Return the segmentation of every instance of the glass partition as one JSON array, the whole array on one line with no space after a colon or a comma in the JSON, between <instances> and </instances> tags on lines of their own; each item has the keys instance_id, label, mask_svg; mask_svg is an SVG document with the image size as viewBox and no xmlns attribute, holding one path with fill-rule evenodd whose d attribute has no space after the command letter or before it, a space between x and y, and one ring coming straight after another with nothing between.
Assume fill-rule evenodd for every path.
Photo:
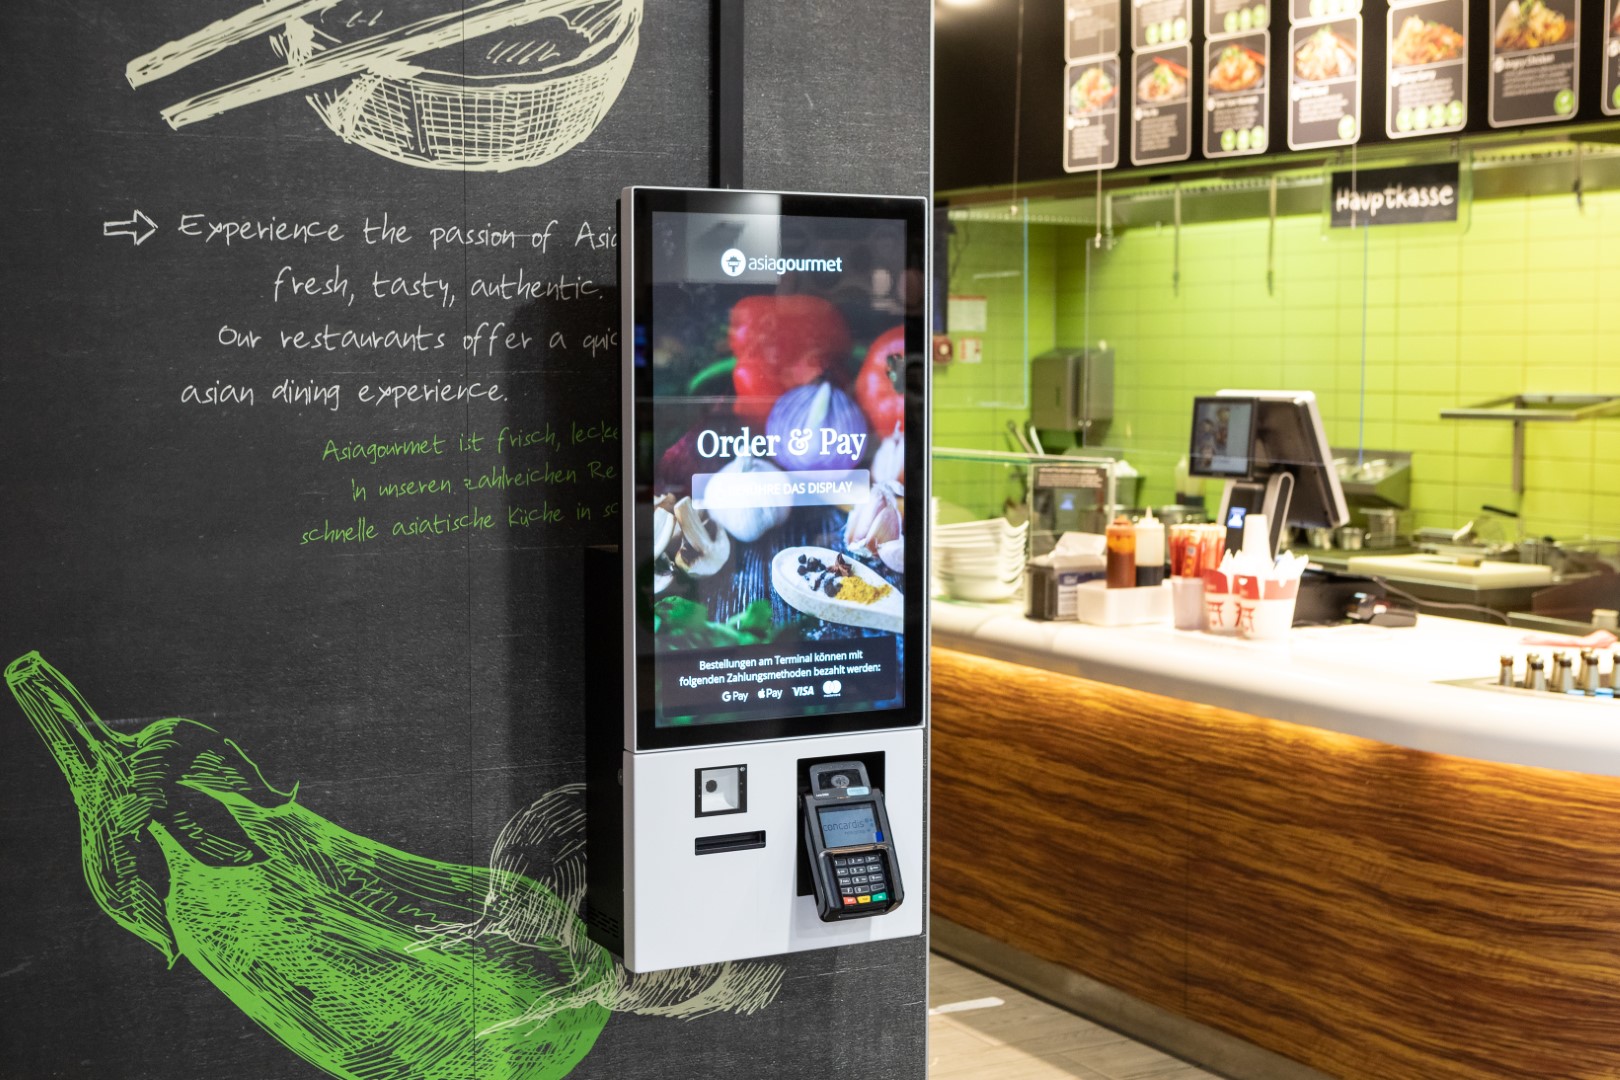
<instances>
[{"instance_id":1,"label":"glass partition","mask_svg":"<svg viewBox=\"0 0 1620 1080\"><path fill-rule=\"evenodd\" d=\"M1483 540L1498 558L1533 558L1555 545L1600 549L1620 534L1620 488L1609 480L1620 446L1620 417L1588 413L1573 422L1523 424L1457 417L1478 405L1517 395L1616 395L1620 387L1620 154L1595 142L1446 149L1463 179L1462 205L1455 224L1334 228L1328 223L1326 173L1354 166L1350 159L1304 169L1141 182L1111 177L1109 188L1013 198L1001 192L950 199L945 264L952 359L935 369L935 446L1005 452L1085 453L1118 459L1121 502L1183 514L1217 504L1221 484L1187 477L1193 398L1227 388L1314 392L1353 514L1346 539L1402 552L1442 536ZM1055 351L1112 353L1108 418L1063 429L1030 429L1042 378L1035 358ZM1009 477L936 454L935 491L945 499L990 507ZM1295 545L1334 547L1333 537L1301 535Z\"/></svg>"}]
</instances>

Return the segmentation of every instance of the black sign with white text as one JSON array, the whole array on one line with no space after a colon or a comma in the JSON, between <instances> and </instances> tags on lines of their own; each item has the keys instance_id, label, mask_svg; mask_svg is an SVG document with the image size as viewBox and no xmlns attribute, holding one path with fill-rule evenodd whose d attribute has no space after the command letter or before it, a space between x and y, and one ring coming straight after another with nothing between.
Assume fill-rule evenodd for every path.
<instances>
[{"instance_id":1,"label":"black sign with white text","mask_svg":"<svg viewBox=\"0 0 1620 1080\"><path fill-rule=\"evenodd\" d=\"M1456 222L1461 198L1460 171L1456 162L1431 165L1335 172L1330 176L1330 223L1333 228Z\"/></svg>"}]
</instances>

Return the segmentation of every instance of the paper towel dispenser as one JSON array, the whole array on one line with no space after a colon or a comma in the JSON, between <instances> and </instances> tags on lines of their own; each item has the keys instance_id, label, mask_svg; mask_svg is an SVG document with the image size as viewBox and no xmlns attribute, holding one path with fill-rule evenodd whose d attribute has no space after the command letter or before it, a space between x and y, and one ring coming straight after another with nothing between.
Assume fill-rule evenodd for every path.
<instances>
[{"instance_id":1,"label":"paper towel dispenser","mask_svg":"<svg viewBox=\"0 0 1620 1080\"><path fill-rule=\"evenodd\" d=\"M1040 354L1031 361L1031 421L1036 429L1087 433L1097 424L1111 420L1113 415L1114 353L1105 344L1094 348L1059 348Z\"/></svg>"}]
</instances>

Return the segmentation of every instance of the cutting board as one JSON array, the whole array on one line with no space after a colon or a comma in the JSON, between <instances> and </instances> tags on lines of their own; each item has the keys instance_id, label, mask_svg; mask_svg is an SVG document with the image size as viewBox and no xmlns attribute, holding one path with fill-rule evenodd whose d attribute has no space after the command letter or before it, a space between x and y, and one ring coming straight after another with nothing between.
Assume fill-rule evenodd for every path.
<instances>
[{"instance_id":1,"label":"cutting board","mask_svg":"<svg viewBox=\"0 0 1620 1080\"><path fill-rule=\"evenodd\" d=\"M1347 570L1352 574L1389 577L1393 579L1459 586L1481 590L1549 585L1552 581L1552 569L1547 566L1486 560L1480 566L1463 566L1443 555L1421 554L1354 556L1348 559Z\"/></svg>"}]
</instances>

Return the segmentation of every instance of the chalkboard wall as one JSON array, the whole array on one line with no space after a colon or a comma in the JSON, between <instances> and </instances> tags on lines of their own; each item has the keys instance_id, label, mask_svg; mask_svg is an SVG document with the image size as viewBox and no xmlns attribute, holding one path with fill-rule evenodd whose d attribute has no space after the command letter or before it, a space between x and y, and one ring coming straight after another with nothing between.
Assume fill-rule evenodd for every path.
<instances>
[{"instance_id":1,"label":"chalkboard wall","mask_svg":"<svg viewBox=\"0 0 1620 1080\"><path fill-rule=\"evenodd\" d=\"M920 939L628 984L566 926L579 877L584 698L582 550L618 538L616 195L624 184L704 185L710 177L711 17L708 5L668 0L437 5L427 0L161 0L146 4L12 0L0 14L1 82L13 109L0 134L6 197L0 404L5 466L1 654L12 690L0 712L1 1078L789 1077L855 1073L923 1077L926 951ZM751 4L745 52L745 183L759 187L922 194L929 192L929 3Z\"/></svg>"}]
</instances>

